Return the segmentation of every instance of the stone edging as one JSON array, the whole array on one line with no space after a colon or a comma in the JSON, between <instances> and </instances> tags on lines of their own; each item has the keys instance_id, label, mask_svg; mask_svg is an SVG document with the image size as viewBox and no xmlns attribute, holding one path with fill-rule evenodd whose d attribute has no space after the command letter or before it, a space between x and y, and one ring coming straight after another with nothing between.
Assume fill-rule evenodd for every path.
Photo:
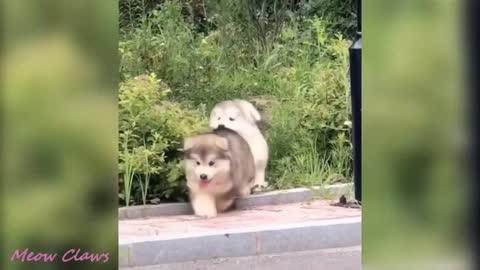
<instances>
[{"instance_id":1,"label":"stone edging","mask_svg":"<svg viewBox=\"0 0 480 270\"><path fill-rule=\"evenodd\" d=\"M342 195L348 195L352 193L352 184L338 184L321 187L307 188L299 188L275 191L252 195L237 201L237 209L248 209L265 205L273 205L295 203L318 199L337 199ZM189 203L164 203L166 204L139 206L123 207L119 209L119 220L145 218L145 217L156 216L185 215L194 213Z\"/></svg>"}]
</instances>

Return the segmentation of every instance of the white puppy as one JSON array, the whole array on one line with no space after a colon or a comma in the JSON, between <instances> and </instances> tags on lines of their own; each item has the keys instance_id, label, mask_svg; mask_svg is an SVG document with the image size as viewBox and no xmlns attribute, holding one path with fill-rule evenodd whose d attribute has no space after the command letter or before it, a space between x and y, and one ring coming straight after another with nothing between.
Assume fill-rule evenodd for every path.
<instances>
[{"instance_id":1,"label":"white puppy","mask_svg":"<svg viewBox=\"0 0 480 270\"><path fill-rule=\"evenodd\" d=\"M256 171L253 185L260 189L267 187L268 184L265 180L265 172L268 160L268 145L257 124L257 123L261 121L261 115L253 105L247 101L243 100L229 100L218 103L213 109L210 115L209 124L209 128L214 129L223 126L236 132L247 142L253 155Z\"/></svg>"}]
</instances>

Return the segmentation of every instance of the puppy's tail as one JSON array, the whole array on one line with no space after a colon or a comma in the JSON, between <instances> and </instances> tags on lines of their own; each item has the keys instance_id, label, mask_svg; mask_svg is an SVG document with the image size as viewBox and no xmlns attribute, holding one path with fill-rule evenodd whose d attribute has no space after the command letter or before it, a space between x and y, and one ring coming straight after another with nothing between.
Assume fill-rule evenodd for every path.
<instances>
[{"instance_id":1,"label":"puppy's tail","mask_svg":"<svg viewBox=\"0 0 480 270\"><path fill-rule=\"evenodd\" d=\"M240 105L243 110L247 113L250 114L253 119L257 122L261 122L262 119L260 114L256 108L249 102L245 100L240 100L238 99L233 101Z\"/></svg>"}]
</instances>

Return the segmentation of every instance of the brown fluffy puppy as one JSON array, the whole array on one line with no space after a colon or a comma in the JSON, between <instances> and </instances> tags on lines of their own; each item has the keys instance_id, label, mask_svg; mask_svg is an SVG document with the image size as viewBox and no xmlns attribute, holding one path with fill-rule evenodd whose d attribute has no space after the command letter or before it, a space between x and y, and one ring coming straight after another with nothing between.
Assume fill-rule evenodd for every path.
<instances>
[{"instance_id":1,"label":"brown fluffy puppy","mask_svg":"<svg viewBox=\"0 0 480 270\"><path fill-rule=\"evenodd\" d=\"M255 171L255 166L253 156L248 143L239 135L235 132L226 128L220 128L211 132L188 138L184 140L185 166L187 183L190 193L190 198L192 206L196 215L204 217L215 217L217 213L225 211L232 207L236 198L245 196L250 194L254 183Z\"/></svg>"}]
</instances>

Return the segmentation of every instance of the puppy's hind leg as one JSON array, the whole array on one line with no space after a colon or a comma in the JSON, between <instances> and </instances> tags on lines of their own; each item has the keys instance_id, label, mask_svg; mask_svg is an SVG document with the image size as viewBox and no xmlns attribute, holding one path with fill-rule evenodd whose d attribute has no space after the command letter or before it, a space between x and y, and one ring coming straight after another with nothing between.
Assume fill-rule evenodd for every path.
<instances>
[{"instance_id":1,"label":"puppy's hind leg","mask_svg":"<svg viewBox=\"0 0 480 270\"><path fill-rule=\"evenodd\" d=\"M221 199L217 200L216 205L217 208L219 212L224 212L232 209L233 207L234 209L234 198L229 198L227 199Z\"/></svg>"},{"instance_id":2,"label":"puppy's hind leg","mask_svg":"<svg viewBox=\"0 0 480 270\"><path fill-rule=\"evenodd\" d=\"M239 196L241 197L245 197L251 194L252 192L252 190L254 186L253 185L252 186L253 182L252 180L252 184L245 185L239 189Z\"/></svg>"},{"instance_id":3,"label":"puppy's hind leg","mask_svg":"<svg viewBox=\"0 0 480 270\"><path fill-rule=\"evenodd\" d=\"M262 162L258 162L256 168L254 184L253 190L254 192L258 192L263 190L268 186L268 182L265 181L265 176L266 164L263 160Z\"/></svg>"},{"instance_id":4,"label":"puppy's hind leg","mask_svg":"<svg viewBox=\"0 0 480 270\"><path fill-rule=\"evenodd\" d=\"M192 198L191 202L195 215L205 218L209 218L216 217L217 213L216 205L214 197L208 194L195 194Z\"/></svg>"}]
</instances>

